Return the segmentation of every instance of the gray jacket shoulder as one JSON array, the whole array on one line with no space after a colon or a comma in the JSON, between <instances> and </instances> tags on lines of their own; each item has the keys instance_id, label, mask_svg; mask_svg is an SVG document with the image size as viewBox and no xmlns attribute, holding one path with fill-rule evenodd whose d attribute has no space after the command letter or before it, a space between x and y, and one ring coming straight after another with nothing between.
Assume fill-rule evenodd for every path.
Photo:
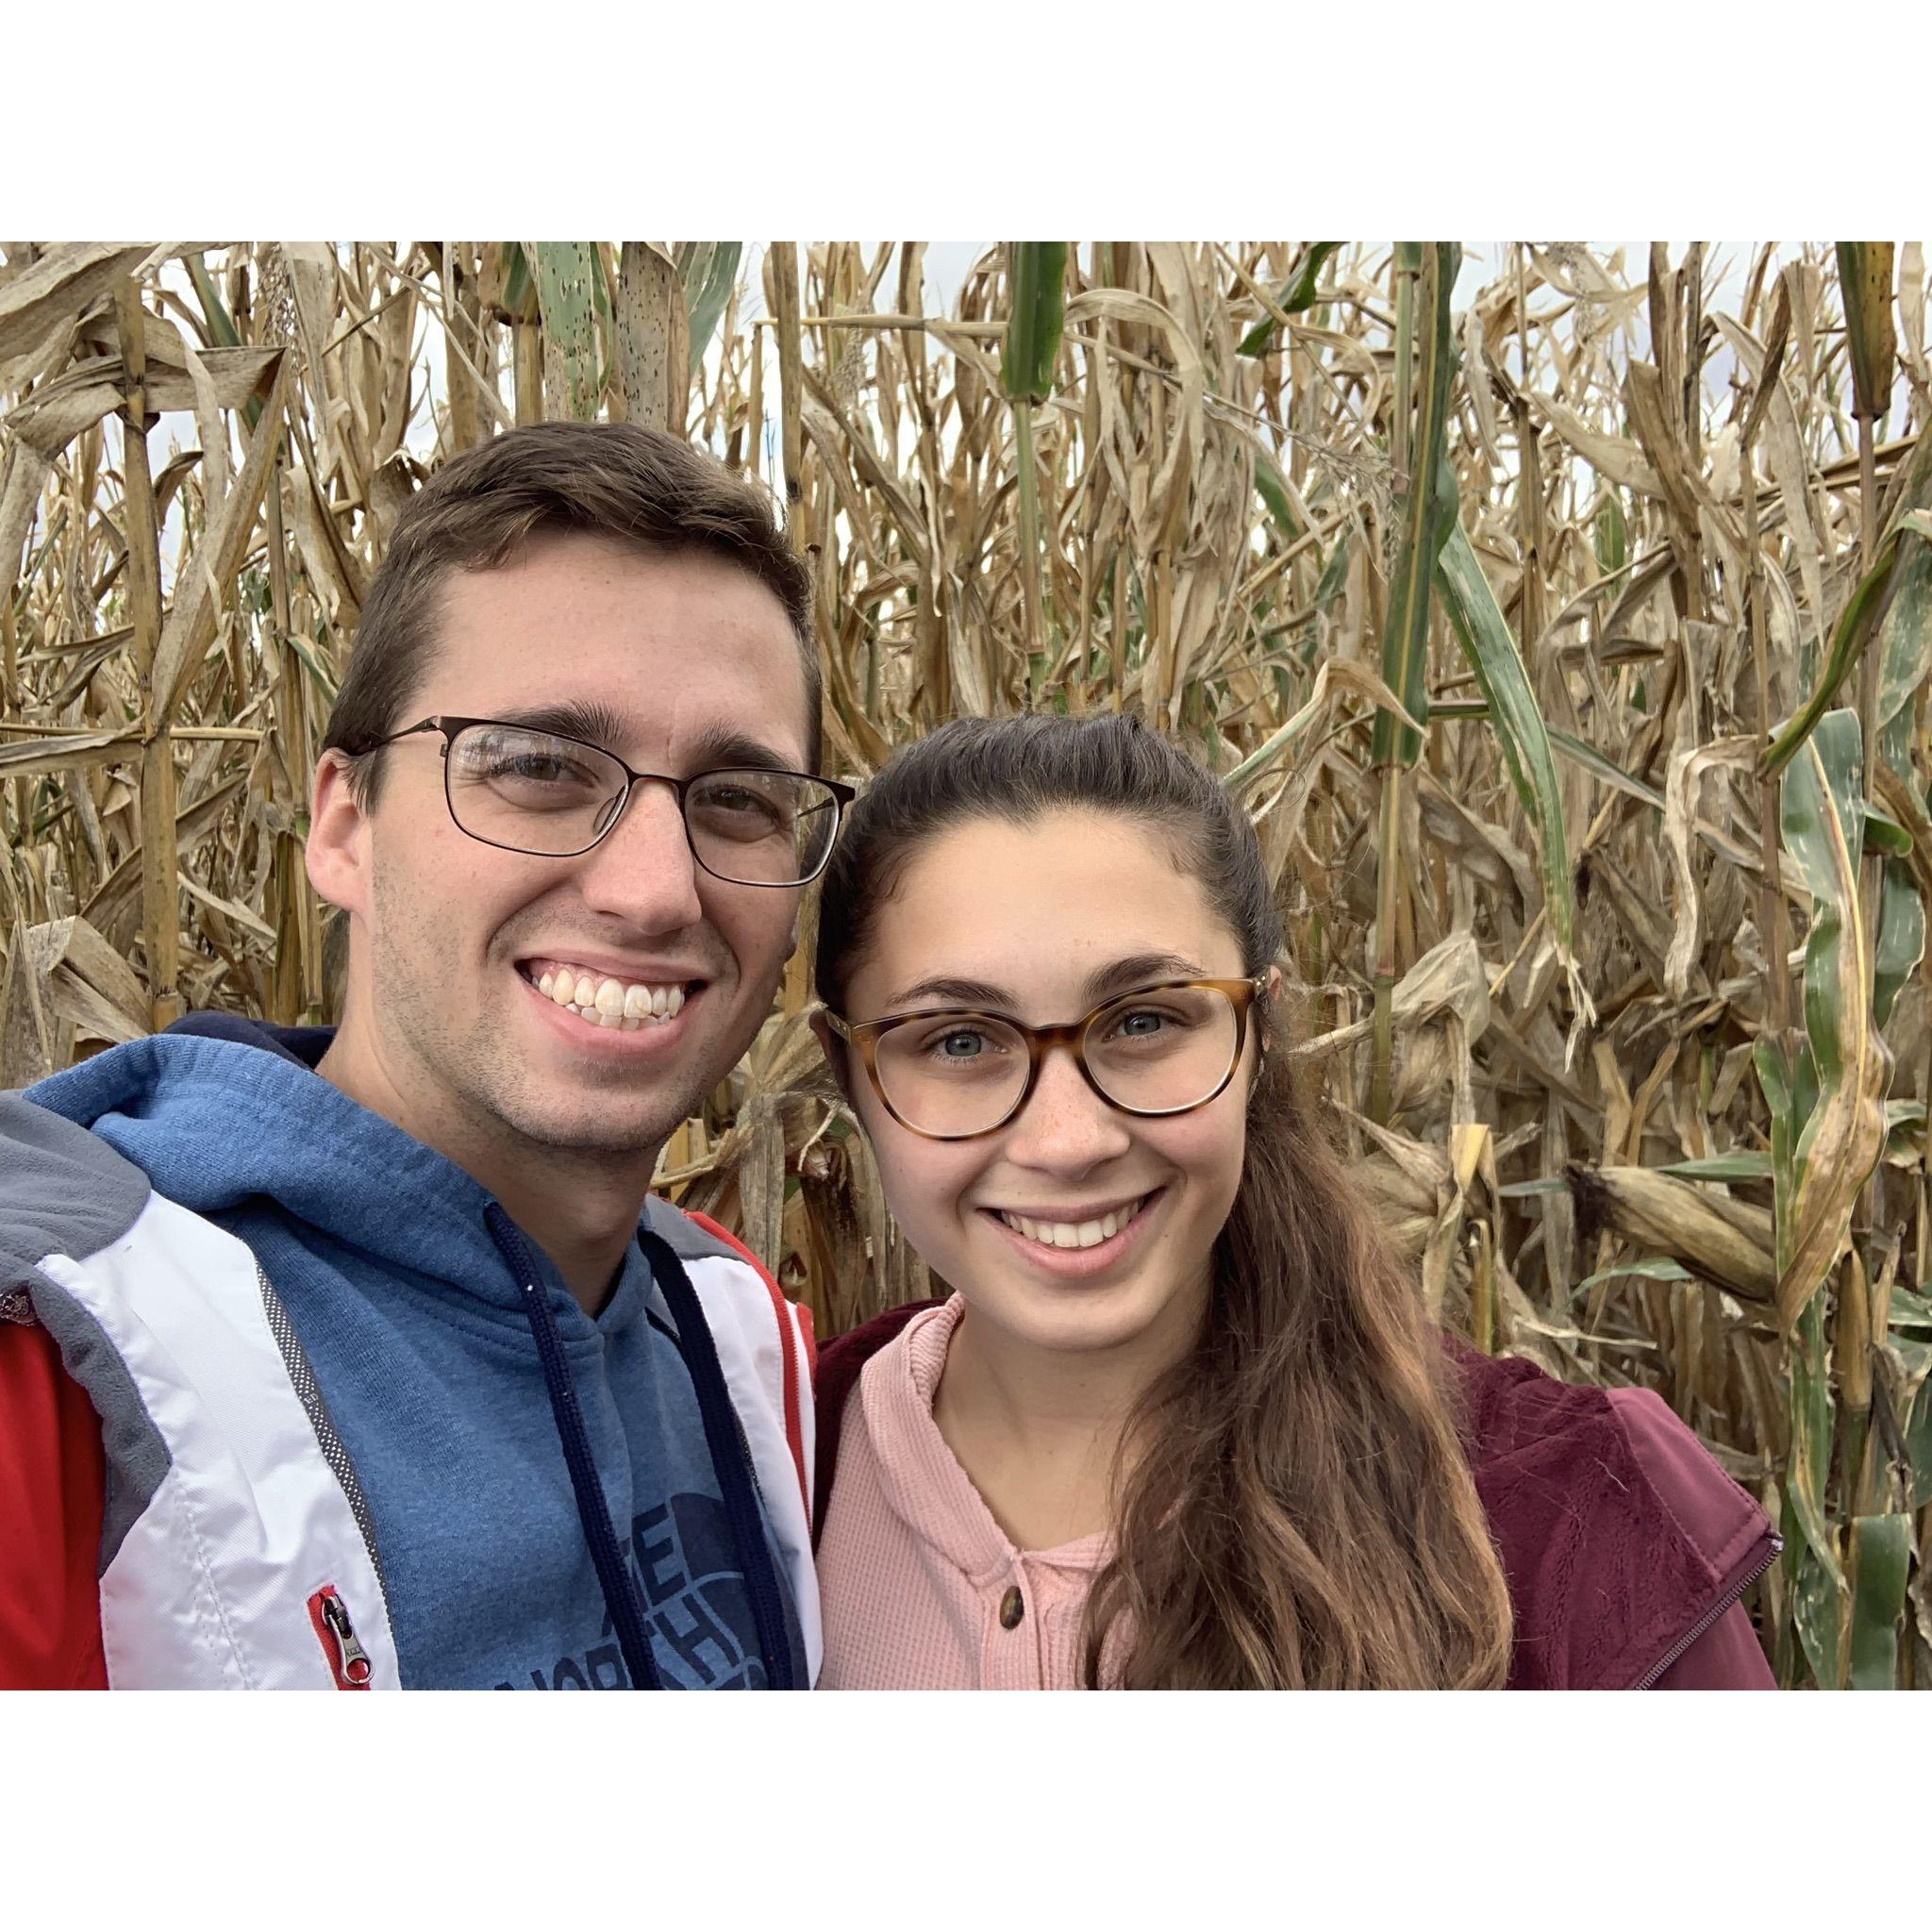
<instances>
[{"instance_id":1,"label":"gray jacket shoulder","mask_svg":"<svg viewBox=\"0 0 1932 1932\"><path fill-rule=\"evenodd\" d=\"M743 1253L707 1230L675 1207L655 1194L647 1197L643 1220L648 1231L665 1241L675 1256L685 1261L714 1257L722 1257L743 1263Z\"/></svg>"},{"instance_id":2,"label":"gray jacket shoulder","mask_svg":"<svg viewBox=\"0 0 1932 1932\"><path fill-rule=\"evenodd\" d=\"M15 1282L22 1267L34 1268L50 1254L86 1258L124 1237L144 1208L152 1189L146 1174L94 1134L14 1092L0 1092L0 1291Z\"/></svg>"}]
</instances>

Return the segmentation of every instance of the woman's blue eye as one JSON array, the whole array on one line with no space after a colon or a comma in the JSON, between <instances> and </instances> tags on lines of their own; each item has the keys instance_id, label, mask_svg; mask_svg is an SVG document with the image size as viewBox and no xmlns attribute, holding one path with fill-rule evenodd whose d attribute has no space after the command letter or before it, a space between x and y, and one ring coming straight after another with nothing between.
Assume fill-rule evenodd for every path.
<instances>
[{"instance_id":1,"label":"woman's blue eye","mask_svg":"<svg viewBox=\"0 0 1932 1932\"><path fill-rule=\"evenodd\" d=\"M985 1043L982 1035L968 1031L958 1031L942 1036L937 1043L941 1057L955 1058L974 1058L983 1048Z\"/></svg>"}]
</instances>

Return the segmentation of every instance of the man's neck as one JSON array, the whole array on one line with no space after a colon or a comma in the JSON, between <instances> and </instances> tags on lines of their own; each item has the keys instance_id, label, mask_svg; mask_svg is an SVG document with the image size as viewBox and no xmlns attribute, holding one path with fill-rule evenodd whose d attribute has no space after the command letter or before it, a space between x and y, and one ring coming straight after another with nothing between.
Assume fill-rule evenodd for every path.
<instances>
[{"instance_id":1,"label":"man's neck","mask_svg":"<svg viewBox=\"0 0 1932 1932\"><path fill-rule=\"evenodd\" d=\"M525 1145L507 1146L486 1133L465 1130L450 1108L427 1108L410 1102L375 1056L358 1050L341 1032L316 1067L319 1074L358 1104L381 1116L455 1164L489 1191L558 1268L574 1298L594 1319L610 1298L641 1214L658 1149L639 1149L622 1157Z\"/></svg>"}]
</instances>

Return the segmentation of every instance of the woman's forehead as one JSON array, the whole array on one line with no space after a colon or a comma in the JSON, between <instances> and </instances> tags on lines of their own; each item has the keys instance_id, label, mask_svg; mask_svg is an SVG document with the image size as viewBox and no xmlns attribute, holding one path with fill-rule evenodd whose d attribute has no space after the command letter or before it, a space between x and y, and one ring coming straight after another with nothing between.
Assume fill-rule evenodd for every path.
<instances>
[{"instance_id":1,"label":"woman's forehead","mask_svg":"<svg viewBox=\"0 0 1932 1932\"><path fill-rule=\"evenodd\" d=\"M916 853L880 910L860 979L875 998L937 974L1005 988L1023 995L1075 995L1101 969L1134 955L1198 962L1198 972L1220 976L1240 971L1239 941L1211 907L1198 878L1176 866L1171 840L1153 827L1090 811L1061 810L1018 824L1002 820L974 820L937 835Z\"/></svg>"}]
</instances>

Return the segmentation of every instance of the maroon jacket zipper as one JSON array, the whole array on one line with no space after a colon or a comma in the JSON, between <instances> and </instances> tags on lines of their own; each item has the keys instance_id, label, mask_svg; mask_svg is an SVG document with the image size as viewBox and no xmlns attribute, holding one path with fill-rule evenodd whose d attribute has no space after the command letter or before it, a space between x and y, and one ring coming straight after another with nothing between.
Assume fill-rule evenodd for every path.
<instances>
[{"instance_id":1,"label":"maroon jacket zipper","mask_svg":"<svg viewBox=\"0 0 1932 1932\"><path fill-rule=\"evenodd\" d=\"M1782 1537L1774 1532L1769 1535L1768 1544L1736 1581L1721 1592L1717 1600L1664 1654L1636 1686L1637 1690L1650 1690L1675 1662L1725 1614L1740 1602L1747 1590L1769 1570L1785 1547Z\"/></svg>"}]
</instances>

